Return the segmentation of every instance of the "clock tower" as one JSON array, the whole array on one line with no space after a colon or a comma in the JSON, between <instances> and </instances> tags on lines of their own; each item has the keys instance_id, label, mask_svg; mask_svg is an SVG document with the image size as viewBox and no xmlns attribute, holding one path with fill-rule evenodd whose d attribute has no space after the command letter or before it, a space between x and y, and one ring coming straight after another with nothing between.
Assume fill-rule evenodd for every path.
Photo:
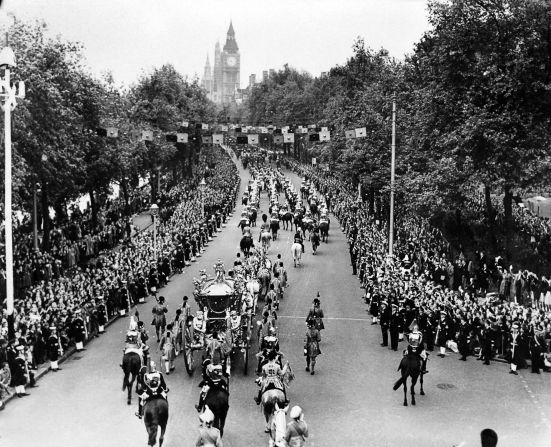
<instances>
[{"instance_id":1,"label":"clock tower","mask_svg":"<svg viewBox=\"0 0 551 447\"><path fill-rule=\"evenodd\" d=\"M221 56L221 69L222 73L221 92L221 103L231 103L235 101L237 91L240 87L240 58L239 49L235 39L235 34L232 23L230 22L226 40Z\"/></svg>"}]
</instances>

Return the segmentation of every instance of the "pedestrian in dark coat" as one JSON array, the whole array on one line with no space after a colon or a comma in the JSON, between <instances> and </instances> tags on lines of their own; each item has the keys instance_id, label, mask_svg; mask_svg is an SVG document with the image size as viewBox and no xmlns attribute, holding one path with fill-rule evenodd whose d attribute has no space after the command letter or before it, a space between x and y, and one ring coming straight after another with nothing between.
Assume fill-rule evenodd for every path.
<instances>
[{"instance_id":1,"label":"pedestrian in dark coat","mask_svg":"<svg viewBox=\"0 0 551 447\"><path fill-rule=\"evenodd\" d=\"M25 357L24 351L25 347L23 345L19 345L16 349L17 349L17 356L14 362L12 370L11 368L12 378L12 386L15 387L15 392L18 397L22 397L28 395L25 391L25 385L27 384L28 376L28 369Z\"/></svg>"},{"instance_id":2,"label":"pedestrian in dark coat","mask_svg":"<svg viewBox=\"0 0 551 447\"><path fill-rule=\"evenodd\" d=\"M86 330L84 321L81 315L81 310L79 309L75 312L75 316L71 324L71 331L73 339L74 339L77 351L81 351L84 350L83 344L86 338Z\"/></svg>"},{"instance_id":3,"label":"pedestrian in dark coat","mask_svg":"<svg viewBox=\"0 0 551 447\"><path fill-rule=\"evenodd\" d=\"M391 312L389 324L390 339L391 345L391 350L397 351L399 338L399 334L402 329L402 320L401 316L398 312L398 306L395 304L391 304Z\"/></svg>"},{"instance_id":4,"label":"pedestrian in dark coat","mask_svg":"<svg viewBox=\"0 0 551 447\"><path fill-rule=\"evenodd\" d=\"M56 326L52 326L50 329L50 334L47 341L48 355L49 360L50 358L50 367L53 372L60 370L58 363L59 357L61 353L61 344L57 334Z\"/></svg>"},{"instance_id":5,"label":"pedestrian in dark coat","mask_svg":"<svg viewBox=\"0 0 551 447\"><path fill-rule=\"evenodd\" d=\"M460 360L466 361L466 357L470 354L469 350L469 346L471 333L471 329L469 325L463 317L459 326L458 337L458 348L461 355Z\"/></svg>"},{"instance_id":6,"label":"pedestrian in dark coat","mask_svg":"<svg viewBox=\"0 0 551 447\"><path fill-rule=\"evenodd\" d=\"M381 346L385 347L388 346L388 333L390 322L390 317L391 313L389 308L387 302L383 300L380 305L380 323L382 335L382 341Z\"/></svg>"}]
</instances>

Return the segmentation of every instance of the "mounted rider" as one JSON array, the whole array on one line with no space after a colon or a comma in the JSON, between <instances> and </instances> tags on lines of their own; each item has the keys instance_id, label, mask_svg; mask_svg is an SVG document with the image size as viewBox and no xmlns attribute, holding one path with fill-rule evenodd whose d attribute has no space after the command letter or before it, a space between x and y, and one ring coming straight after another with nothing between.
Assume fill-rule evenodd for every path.
<instances>
[{"instance_id":1,"label":"mounted rider","mask_svg":"<svg viewBox=\"0 0 551 447\"><path fill-rule=\"evenodd\" d=\"M404 356L411 355L416 355L420 358L422 366L422 373L425 374L429 372L426 369L426 364L428 356L423 341L423 336L416 322L412 323L412 331L407 335L408 339L408 346L404 349L403 354Z\"/></svg>"},{"instance_id":2,"label":"mounted rider","mask_svg":"<svg viewBox=\"0 0 551 447\"><path fill-rule=\"evenodd\" d=\"M203 363L203 380L199 383L199 387L202 387L198 404L195 405L196 410L201 413L203 411L205 399L209 390L217 388L226 391L229 395L229 389L228 384L223 375L222 365L214 365L211 359L206 359Z\"/></svg>"},{"instance_id":3,"label":"mounted rider","mask_svg":"<svg viewBox=\"0 0 551 447\"><path fill-rule=\"evenodd\" d=\"M143 386L138 403L138 410L135 414L140 420L143 416L143 409L146 403L151 400L157 398L162 398L167 400L167 394L169 390L166 385L164 378L161 372L157 371L155 363L151 361L151 369L149 373L145 373L143 377Z\"/></svg>"},{"instance_id":4,"label":"mounted rider","mask_svg":"<svg viewBox=\"0 0 551 447\"><path fill-rule=\"evenodd\" d=\"M264 365L268 362L269 356L271 352L275 352L275 359L278 364L282 367L282 355L279 349L279 340L276 334L276 329L273 327L269 327L267 335L262 338L259 351L257 355L258 361L256 373L260 374Z\"/></svg>"},{"instance_id":5,"label":"mounted rider","mask_svg":"<svg viewBox=\"0 0 551 447\"><path fill-rule=\"evenodd\" d=\"M126 334L125 342L125 346L123 350L123 359L125 354L134 352L134 353L138 354L143 365L145 359L140 334L138 330L138 323L134 316L131 316L130 319L129 329ZM122 361L120 366L123 366Z\"/></svg>"},{"instance_id":6,"label":"mounted rider","mask_svg":"<svg viewBox=\"0 0 551 447\"><path fill-rule=\"evenodd\" d=\"M302 249L302 253L304 253L304 247L303 238L301 233L299 229L297 229L295 234L294 237L294 243L298 243L301 245Z\"/></svg>"},{"instance_id":7,"label":"mounted rider","mask_svg":"<svg viewBox=\"0 0 551 447\"><path fill-rule=\"evenodd\" d=\"M261 402L261 397L264 392L271 389L277 389L282 391L287 402L286 393L286 388L283 381L283 378L287 372L288 368L288 363L282 368L277 361L278 355L274 349L268 353L268 361L262 368L262 376L255 381L261 386L257 396L254 399L258 406Z\"/></svg>"}]
</instances>

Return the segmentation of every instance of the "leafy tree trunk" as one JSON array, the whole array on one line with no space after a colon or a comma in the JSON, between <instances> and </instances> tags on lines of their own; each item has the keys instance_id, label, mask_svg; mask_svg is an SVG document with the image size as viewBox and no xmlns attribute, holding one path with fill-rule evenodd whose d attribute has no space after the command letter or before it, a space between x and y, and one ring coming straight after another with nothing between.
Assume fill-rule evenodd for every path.
<instances>
[{"instance_id":1,"label":"leafy tree trunk","mask_svg":"<svg viewBox=\"0 0 551 447\"><path fill-rule=\"evenodd\" d=\"M96 200L93 188L89 189L90 202L92 217L92 222L93 228L97 228L98 223L97 218L97 210L98 206Z\"/></svg>"},{"instance_id":2,"label":"leafy tree trunk","mask_svg":"<svg viewBox=\"0 0 551 447\"><path fill-rule=\"evenodd\" d=\"M121 186L125 203L126 207L128 207L129 203L128 185L126 179L123 177L121 181Z\"/></svg>"},{"instance_id":3,"label":"leafy tree trunk","mask_svg":"<svg viewBox=\"0 0 551 447\"><path fill-rule=\"evenodd\" d=\"M156 175L156 170L151 168L150 173L150 181L149 181L151 189L151 203L157 203L157 193L156 186L157 188Z\"/></svg>"},{"instance_id":4,"label":"leafy tree trunk","mask_svg":"<svg viewBox=\"0 0 551 447\"><path fill-rule=\"evenodd\" d=\"M494 252L497 250L497 242L495 232L495 221L494 217L495 215L492 204L491 199L491 193L489 185L484 185L485 204L486 208L486 214L488 223L487 224L491 246Z\"/></svg>"},{"instance_id":5,"label":"leafy tree trunk","mask_svg":"<svg viewBox=\"0 0 551 447\"><path fill-rule=\"evenodd\" d=\"M56 220L58 223L62 223L67 221L67 215L65 203L63 200L60 200L55 202L54 207L55 214L56 216Z\"/></svg>"},{"instance_id":6,"label":"leafy tree trunk","mask_svg":"<svg viewBox=\"0 0 551 447\"><path fill-rule=\"evenodd\" d=\"M369 213L372 217L374 215L375 207L375 190L373 186L370 186L368 190L368 201Z\"/></svg>"},{"instance_id":7,"label":"leafy tree trunk","mask_svg":"<svg viewBox=\"0 0 551 447\"><path fill-rule=\"evenodd\" d=\"M49 214L48 191L47 186L42 182L41 206L43 219L43 236L42 251L48 251L50 242L50 233L51 223Z\"/></svg>"},{"instance_id":8,"label":"leafy tree trunk","mask_svg":"<svg viewBox=\"0 0 551 447\"><path fill-rule=\"evenodd\" d=\"M511 254L512 232L512 202L513 196L511 192L510 188L507 184L504 188L504 194L503 203L504 207L505 241L505 250L507 259L510 259Z\"/></svg>"}]
</instances>

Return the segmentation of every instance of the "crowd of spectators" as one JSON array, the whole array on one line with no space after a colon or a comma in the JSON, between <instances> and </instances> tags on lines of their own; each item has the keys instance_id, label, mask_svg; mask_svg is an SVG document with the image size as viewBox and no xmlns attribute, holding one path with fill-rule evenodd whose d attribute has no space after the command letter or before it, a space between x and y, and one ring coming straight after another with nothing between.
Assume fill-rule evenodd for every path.
<instances>
[{"instance_id":1,"label":"crowd of spectators","mask_svg":"<svg viewBox=\"0 0 551 447\"><path fill-rule=\"evenodd\" d=\"M165 193L157 222L156 251L153 246L153 231L138 232L119 245L122 240L120 232L113 234L113 250L92 252L87 263L75 263L72 269L63 267L45 276L33 278L15 302L15 337L9 341L7 318L4 310L0 331L0 367L13 368L19 350L24 356L30 371L49 359L57 360L57 356L71 348L77 343L99 335L100 331L110 319L123 314L137 302L141 302L165 284L172 272L183 270L214 236L234 207L239 187L239 178L237 169L225 151L214 147L210 153L209 167L200 165L194 172L194 176ZM207 185L202 193L199 188L199 180L204 177ZM53 333L57 344L49 343ZM41 253L28 257L50 256ZM25 267L32 271L32 262Z\"/></svg>"},{"instance_id":2,"label":"crowd of spectators","mask_svg":"<svg viewBox=\"0 0 551 447\"><path fill-rule=\"evenodd\" d=\"M292 167L301 175L311 180L319 191L326 196L348 239L353 274L358 275L375 321L380 322L383 335L383 345L386 345L385 330L390 332L392 349L396 350L398 341L413 328L413 322L418 325L429 350L439 345L441 356L445 356L447 347L460 352L462 360L472 354L486 362L499 356L515 363L512 371L527 365L526 359L531 358L533 371L548 370L551 339L551 303L550 282L543 276L539 279L532 273L505 265L501 257L490 259L482 252L477 252L473 259L467 259L463 253L453 257L451 248L440 232L423 219L412 215L400 215L396 218L393 257L388 257L388 226L369 213L369 207L358 199L357 191L331 174L312 167L292 163Z\"/></svg>"}]
</instances>

